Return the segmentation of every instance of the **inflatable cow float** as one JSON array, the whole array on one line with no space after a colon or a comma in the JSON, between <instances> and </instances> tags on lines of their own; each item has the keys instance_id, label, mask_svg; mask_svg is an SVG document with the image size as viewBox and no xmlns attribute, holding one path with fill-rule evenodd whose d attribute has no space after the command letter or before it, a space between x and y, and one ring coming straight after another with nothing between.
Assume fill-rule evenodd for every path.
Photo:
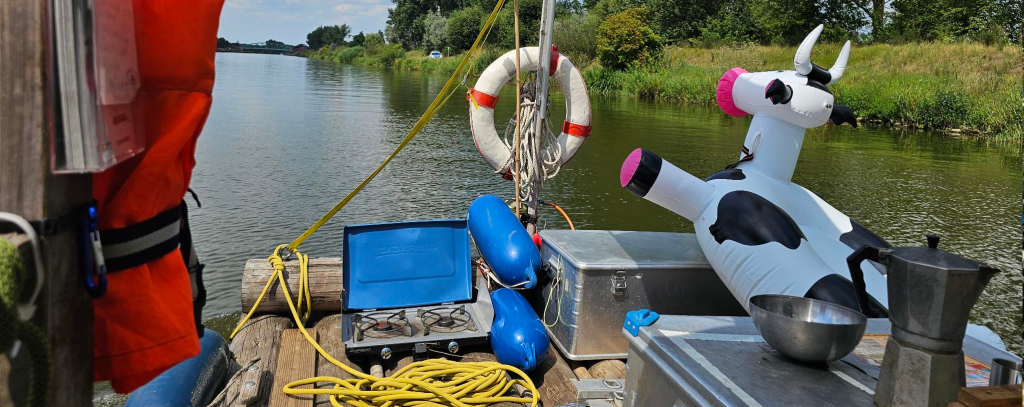
<instances>
[{"instance_id":1,"label":"inflatable cow float","mask_svg":"<svg viewBox=\"0 0 1024 407\"><path fill-rule=\"evenodd\" d=\"M881 238L855 222L810 191L791 181L806 131L831 121L837 124L848 123L856 128L856 119L851 109L835 103L828 86L842 78L849 57L850 43L846 43L834 65L827 70L810 62L811 51L823 28L819 26L800 44L794 59L795 71L748 72L738 67L726 72L718 83L717 100L722 110L733 116L753 115L738 162L702 181L647 150L637 149L624 162L620 176L621 185L633 193L668 209L694 222L699 243L711 264L739 302L746 308L752 295L781 294L819 299L859 309L846 262L853 250L867 244L878 247L890 247ZM868 292L876 306L888 307L885 276L883 267L866 261L862 265Z\"/></svg>"}]
</instances>

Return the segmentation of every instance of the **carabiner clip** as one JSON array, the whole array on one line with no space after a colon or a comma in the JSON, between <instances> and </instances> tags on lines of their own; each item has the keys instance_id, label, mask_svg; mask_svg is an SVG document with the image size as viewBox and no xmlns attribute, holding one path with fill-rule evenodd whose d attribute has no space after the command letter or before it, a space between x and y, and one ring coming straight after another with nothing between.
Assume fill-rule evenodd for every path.
<instances>
[{"instance_id":1,"label":"carabiner clip","mask_svg":"<svg viewBox=\"0 0 1024 407\"><path fill-rule=\"evenodd\" d=\"M87 205L85 217L82 221L82 274L86 290L93 298L100 298L105 294L107 287L106 269L98 227L98 218L96 204ZM96 275L96 281L93 280Z\"/></svg>"}]
</instances>

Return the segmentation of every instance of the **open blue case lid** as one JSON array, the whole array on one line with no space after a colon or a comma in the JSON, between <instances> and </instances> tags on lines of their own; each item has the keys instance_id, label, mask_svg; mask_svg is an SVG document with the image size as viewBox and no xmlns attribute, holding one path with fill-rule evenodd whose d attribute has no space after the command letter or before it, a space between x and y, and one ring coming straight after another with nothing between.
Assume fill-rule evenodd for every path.
<instances>
[{"instance_id":1,"label":"open blue case lid","mask_svg":"<svg viewBox=\"0 0 1024 407\"><path fill-rule=\"evenodd\" d=\"M344 231L343 282L342 307L347 310L388 309L464 301L472 298L472 278L469 241L466 220L435 220L355 225L346 226Z\"/></svg>"}]
</instances>

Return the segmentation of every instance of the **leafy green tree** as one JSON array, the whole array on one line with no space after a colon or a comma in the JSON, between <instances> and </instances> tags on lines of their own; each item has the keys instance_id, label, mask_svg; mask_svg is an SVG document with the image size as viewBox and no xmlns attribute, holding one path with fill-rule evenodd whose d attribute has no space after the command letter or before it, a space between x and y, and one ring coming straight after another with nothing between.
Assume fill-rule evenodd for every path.
<instances>
[{"instance_id":1,"label":"leafy green tree","mask_svg":"<svg viewBox=\"0 0 1024 407\"><path fill-rule=\"evenodd\" d=\"M352 39L349 44L351 46L363 46L365 39L365 35L362 31L357 34L352 36Z\"/></svg>"},{"instance_id":2,"label":"leafy green tree","mask_svg":"<svg viewBox=\"0 0 1024 407\"><path fill-rule=\"evenodd\" d=\"M239 44L237 43L233 43L222 37L217 38L217 47L218 49L222 49L231 48L232 46L236 46Z\"/></svg>"},{"instance_id":3,"label":"leafy green tree","mask_svg":"<svg viewBox=\"0 0 1024 407\"><path fill-rule=\"evenodd\" d=\"M538 39L539 23L542 7L542 0L520 0L519 8L520 28L520 46L536 45ZM514 48L515 39L514 28L514 15L507 2L505 7L500 11L491 29L488 43L503 48L509 49Z\"/></svg>"},{"instance_id":4,"label":"leafy green tree","mask_svg":"<svg viewBox=\"0 0 1024 407\"><path fill-rule=\"evenodd\" d=\"M346 24L341 25L327 26L321 26L315 29L307 35L307 42L311 49L318 49L324 46L337 45L342 45L347 44L345 39L351 32L351 28Z\"/></svg>"},{"instance_id":5,"label":"leafy green tree","mask_svg":"<svg viewBox=\"0 0 1024 407\"><path fill-rule=\"evenodd\" d=\"M717 14L723 5L723 0L693 0L689 1L669 0L644 0L643 5L648 11L653 29L660 36L668 40L679 41L694 37L700 34L700 28L704 26L709 18ZM805 3L808 1L792 1L793 4Z\"/></svg>"},{"instance_id":6,"label":"leafy green tree","mask_svg":"<svg viewBox=\"0 0 1024 407\"><path fill-rule=\"evenodd\" d=\"M872 41L881 41L887 37L887 23L888 15L886 8L894 0L848 0L867 15L870 20L871 26L871 37Z\"/></svg>"},{"instance_id":7,"label":"leafy green tree","mask_svg":"<svg viewBox=\"0 0 1024 407\"><path fill-rule=\"evenodd\" d=\"M553 43L565 54L577 64L583 64L592 60L597 57L597 39L595 33L599 30L601 22L600 18L594 14L585 12L581 14L570 14L556 19L553 35Z\"/></svg>"},{"instance_id":8,"label":"leafy green tree","mask_svg":"<svg viewBox=\"0 0 1024 407\"><path fill-rule=\"evenodd\" d=\"M892 33L897 39L907 41L951 41L964 38L978 28L971 25L978 23L986 5L992 5L992 1L984 0L967 0L963 1L931 0L926 1L916 0L894 0L892 5L895 12L892 18Z\"/></svg>"},{"instance_id":9,"label":"leafy green tree","mask_svg":"<svg viewBox=\"0 0 1024 407\"><path fill-rule=\"evenodd\" d=\"M708 47L734 43L784 44L793 45L798 44L817 24L825 24L825 30L820 39L824 41L843 41L857 38L859 31L866 25L864 14L847 0L810 0L798 1L776 0L726 0L717 14L708 20L700 29L701 34L695 42L702 46Z\"/></svg>"},{"instance_id":10,"label":"leafy green tree","mask_svg":"<svg viewBox=\"0 0 1024 407\"><path fill-rule=\"evenodd\" d=\"M470 48L477 37L487 15L480 9L476 7L470 7L453 12L448 19L446 29L448 43L455 52L466 50Z\"/></svg>"},{"instance_id":11,"label":"leafy green tree","mask_svg":"<svg viewBox=\"0 0 1024 407\"><path fill-rule=\"evenodd\" d=\"M1024 17L1022 14L1023 2L1019 0L995 0L995 18L997 22L1001 27L1003 32L1011 42L1020 45L1022 41L1022 35L1024 35L1022 24Z\"/></svg>"},{"instance_id":12,"label":"leafy green tree","mask_svg":"<svg viewBox=\"0 0 1024 407\"><path fill-rule=\"evenodd\" d=\"M446 28L448 19L437 12L430 12L424 19L424 32L423 45L428 53L433 50L442 50L447 42L447 35Z\"/></svg>"},{"instance_id":13,"label":"leafy green tree","mask_svg":"<svg viewBox=\"0 0 1024 407\"><path fill-rule=\"evenodd\" d=\"M381 51L385 45L383 37L379 34L374 34L373 33L365 35L364 46L369 54L375 54Z\"/></svg>"},{"instance_id":14,"label":"leafy green tree","mask_svg":"<svg viewBox=\"0 0 1024 407\"><path fill-rule=\"evenodd\" d=\"M641 0L597 0L592 6L586 9L603 20L614 14L620 13L626 10L642 6Z\"/></svg>"},{"instance_id":15,"label":"leafy green tree","mask_svg":"<svg viewBox=\"0 0 1024 407\"><path fill-rule=\"evenodd\" d=\"M597 53L602 65L608 68L615 69L639 68L651 65L660 55L663 47L662 40L649 25L647 11L643 8L633 8L610 16L600 25L597 38Z\"/></svg>"}]
</instances>

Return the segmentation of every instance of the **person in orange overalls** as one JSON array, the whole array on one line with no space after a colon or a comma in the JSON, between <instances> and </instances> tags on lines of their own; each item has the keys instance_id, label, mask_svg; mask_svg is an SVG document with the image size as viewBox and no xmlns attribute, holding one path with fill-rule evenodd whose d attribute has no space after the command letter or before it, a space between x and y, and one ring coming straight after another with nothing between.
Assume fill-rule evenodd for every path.
<instances>
[{"instance_id":1,"label":"person in orange overalls","mask_svg":"<svg viewBox=\"0 0 1024 407\"><path fill-rule=\"evenodd\" d=\"M104 246L128 241L145 242L138 250L127 255L107 259L108 287L106 294L94 301L94 381L110 380L114 390L120 393L129 393L179 362L197 355L200 349L193 309L193 294L186 265L178 249L179 237L174 230L181 222L180 209L192 175L196 142L210 110L215 73L214 60L219 19L223 0L203 0L184 2L172 0L134 0L134 22L141 86L133 106L145 129L146 150L134 157L93 177L93 193L98 205L98 224Z\"/></svg>"}]
</instances>

